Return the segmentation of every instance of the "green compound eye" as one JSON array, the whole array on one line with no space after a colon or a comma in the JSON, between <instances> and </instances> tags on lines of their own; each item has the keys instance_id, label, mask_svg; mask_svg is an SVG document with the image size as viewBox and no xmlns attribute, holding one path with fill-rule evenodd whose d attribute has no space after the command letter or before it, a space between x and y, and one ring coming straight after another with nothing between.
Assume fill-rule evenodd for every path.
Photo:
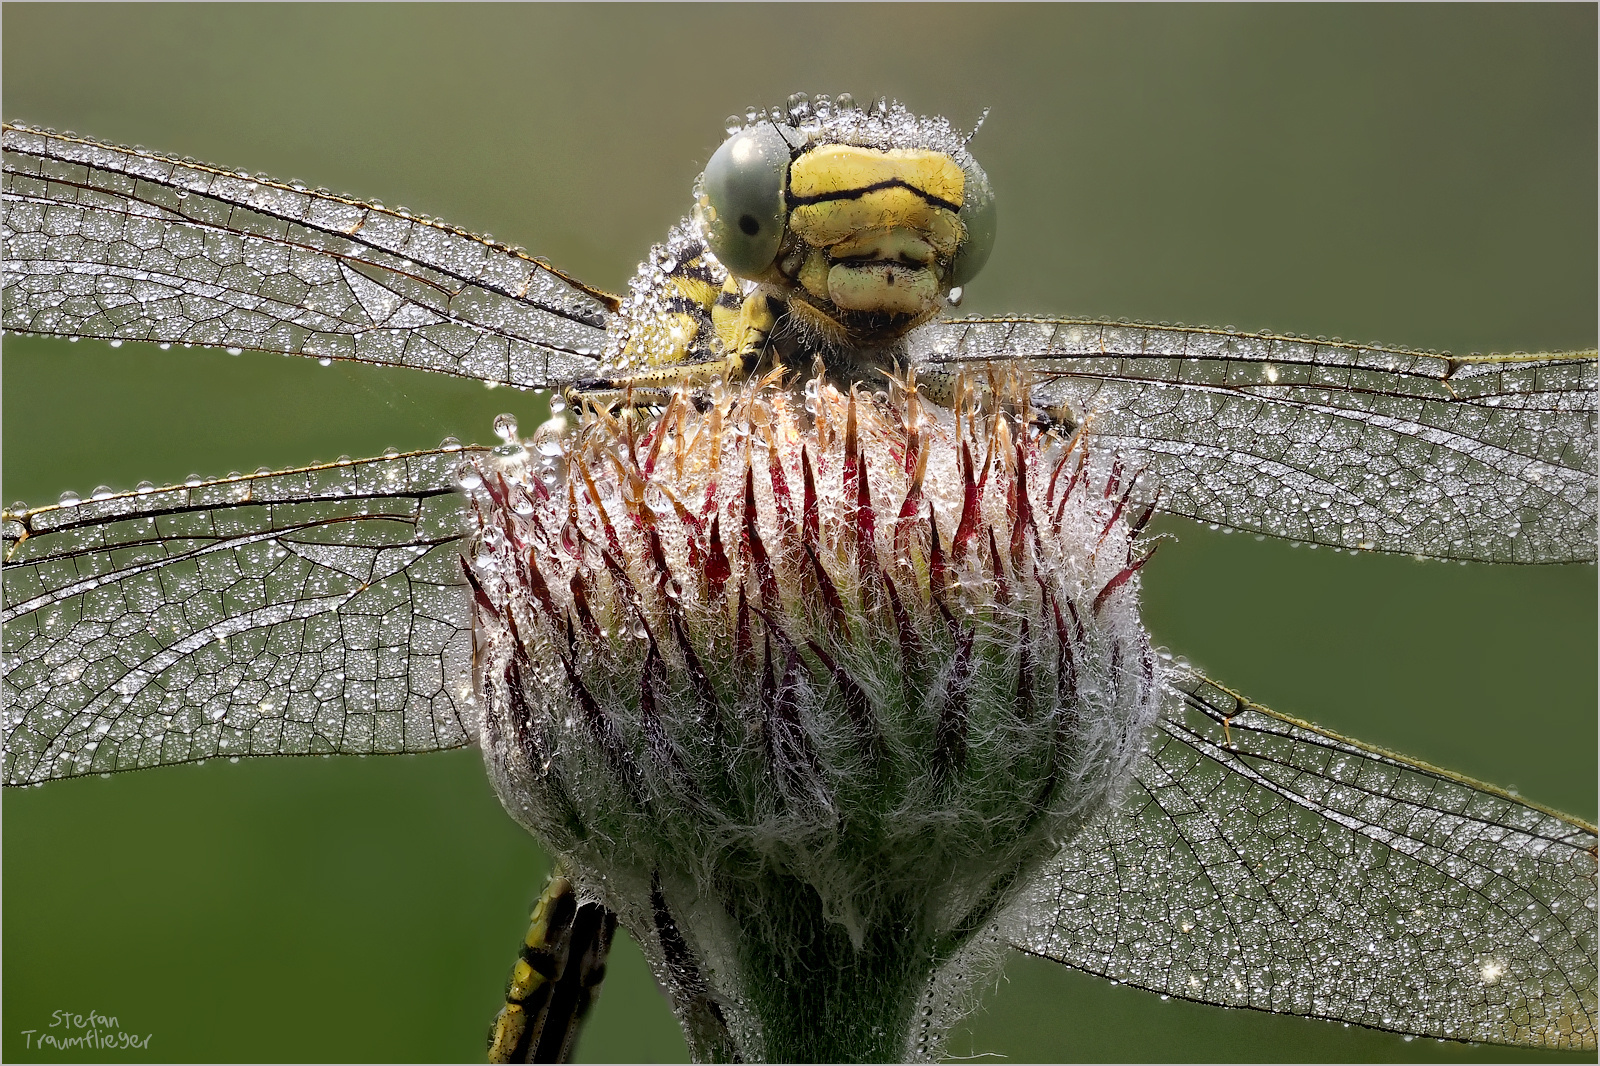
<instances>
[{"instance_id":1,"label":"green compound eye","mask_svg":"<svg viewBox=\"0 0 1600 1066\"><path fill-rule=\"evenodd\" d=\"M705 168L701 188L710 208L704 232L713 255L732 273L747 278L757 277L771 267L780 247L785 221L784 194L790 158L789 147L775 126L767 125L735 133L713 155Z\"/></svg>"},{"instance_id":2,"label":"green compound eye","mask_svg":"<svg viewBox=\"0 0 1600 1066\"><path fill-rule=\"evenodd\" d=\"M967 235L952 264L948 284L953 287L964 286L979 273L989 257L994 245L997 217L995 196L982 169L974 163L964 167L965 180L962 206L959 215L967 230Z\"/></svg>"}]
</instances>

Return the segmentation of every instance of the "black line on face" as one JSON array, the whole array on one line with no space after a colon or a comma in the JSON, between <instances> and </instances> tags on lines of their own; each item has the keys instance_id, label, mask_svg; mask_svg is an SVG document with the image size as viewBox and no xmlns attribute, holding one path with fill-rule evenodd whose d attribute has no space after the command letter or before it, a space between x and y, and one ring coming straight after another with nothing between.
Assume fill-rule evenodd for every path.
<instances>
[{"instance_id":1,"label":"black line on face","mask_svg":"<svg viewBox=\"0 0 1600 1066\"><path fill-rule=\"evenodd\" d=\"M819 194L812 196L788 196L788 203L791 210L800 206L834 201L858 199L872 192L893 188L902 188L912 192L932 206L942 208L956 214L960 211L961 204L946 201L932 195L900 178L889 178L860 188Z\"/></svg>"}]
</instances>

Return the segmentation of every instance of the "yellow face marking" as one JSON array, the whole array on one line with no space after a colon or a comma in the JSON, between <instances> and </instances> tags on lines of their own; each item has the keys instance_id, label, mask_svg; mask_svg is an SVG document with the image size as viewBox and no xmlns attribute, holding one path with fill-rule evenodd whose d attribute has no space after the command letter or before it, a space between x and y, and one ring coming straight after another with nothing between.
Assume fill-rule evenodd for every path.
<instances>
[{"instance_id":1,"label":"yellow face marking","mask_svg":"<svg viewBox=\"0 0 1600 1066\"><path fill-rule=\"evenodd\" d=\"M917 149L896 149L884 150L848 145L826 145L806 152L790 167L790 198L802 202L816 197L862 190L898 179L932 198L958 207L962 202L966 175L951 159L942 153Z\"/></svg>"},{"instance_id":2,"label":"yellow face marking","mask_svg":"<svg viewBox=\"0 0 1600 1066\"><path fill-rule=\"evenodd\" d=\"M863 230L899 227L921 232L942 256L952 256L965 238L965 228L955 214L929 204L916 193L901 188L879 189L852 200L836 200L796 207L790 214L790 228L799 238L816 247L830 247L848 239Z\"/></svg>"},{"instance_id":3,"label":"yellow face marking","mask_svg":"<svg viewBox=\"0 0 1600 1066\"><path fill-rule=\"evenodd\" d=\"M856 258L870 260L898 261L910 264L927 265L933 261L937 249L926 239L904 228L880 227L860 232L830 247L827 253L835 260Z\"/></svg>"},{"instance_id":4,"label":"yellow face marking","mask_svg":"<svg viewBox=\"0 0 1600 1066\"><path fill-rule=\"evenodd\" d=\"M815 247L830 248L867 230L902 228L920 232L942 257L953 255L965 237L965 228L957 216L965 184L965 175L949 156L927 150L882 150L842 145L817 148L794 161L790 170L791 229L800 239Z\"/></svg>"}]
</instances>

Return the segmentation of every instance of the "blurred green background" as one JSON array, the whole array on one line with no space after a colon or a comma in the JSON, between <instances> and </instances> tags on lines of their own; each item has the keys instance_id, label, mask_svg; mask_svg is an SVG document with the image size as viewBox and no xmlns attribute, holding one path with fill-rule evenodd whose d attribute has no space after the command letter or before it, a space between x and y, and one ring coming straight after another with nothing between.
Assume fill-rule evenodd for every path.
<instances>
[{"instance_id":1,"label":"blurred green background","mask_svg":"<svg viewBox=\"0 0 1600 1066\"><path fill-rule=\"evenodd\" d=\"M4 6L4 116L383 199L521 244L596 285L620 289L647 247L688 207L690 181L722 137L722 116L802 90L893 96L966 125L993 108L973 145L1002 201L999 246L963 310L1060 312L1266 327L1465 351L1593 346L1596 321L1596 12L1594 6L1024 7L93 6ZM476 1060L547 859L500 811L472 751L413 758L258 760L61 783L4 795L4 1058L31 1059L22 1030L47 1028L53 1010L116 1014L124 1031L154 1034L141 1060ZM1596 573L1593 567L1495 568L1340 555L1171 524L1176 535L1146 571L1147 621L1156 638L1265 704L1505 786L1592 820L1596 810ZM435 444L445 434L483 440L499 410L538 419L534 398L416 374L278 358L5 339L3 498L51 502L58 494ZM1395 1037L1332 1024L1176 1003L1019 957L950 1049L1032 1060L1503 1060L1519 1053ZM635 947L622 945L580 1052L588 1060L681 1060L686 1048Z\"/></svg>"}]
</instances>

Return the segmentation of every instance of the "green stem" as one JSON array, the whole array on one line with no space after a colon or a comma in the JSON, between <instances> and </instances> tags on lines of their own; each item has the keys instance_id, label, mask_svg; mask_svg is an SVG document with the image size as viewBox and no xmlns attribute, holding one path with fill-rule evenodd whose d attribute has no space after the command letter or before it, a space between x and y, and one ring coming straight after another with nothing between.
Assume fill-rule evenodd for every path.
<instances>
[{"instance_id":1,"label":"green stem","mask_svg":"<svg viewBox=\"0 0 1600 1066\"><path fill-rule=\"evenodd\" d=\"M856 948L844 926L825 917L821 898L808 883L773 873L741 893L730 908L741 928L740 952L749 1006L756 1014L765 1040L764 1057L771 1062L896 1062L906 1060L915 1011L935 966L932 941L915 907L887 907L885 916L864 930L861 948Z\"/></svg>"}]
</instances>

